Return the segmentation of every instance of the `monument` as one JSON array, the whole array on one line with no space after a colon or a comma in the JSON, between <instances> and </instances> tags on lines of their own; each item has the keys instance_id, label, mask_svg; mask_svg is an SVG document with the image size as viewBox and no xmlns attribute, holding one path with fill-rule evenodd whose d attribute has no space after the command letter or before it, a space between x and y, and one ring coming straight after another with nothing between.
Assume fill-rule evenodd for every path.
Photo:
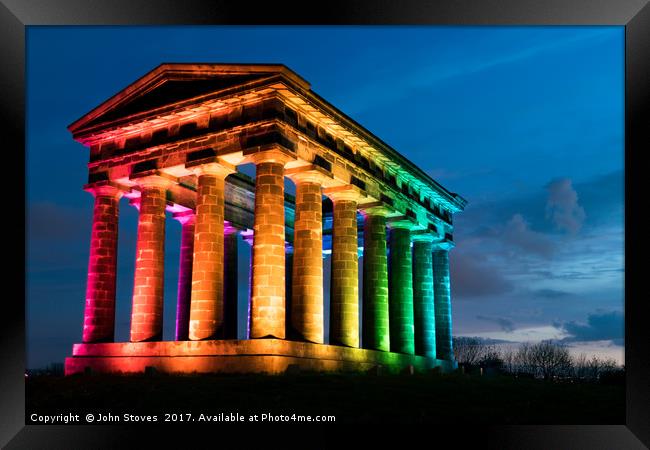
<instances>
[{"instance_id":1,"label":"monument","mask_svg":"<svg viewBox=\"0 0 650 450\"><path fill-rule=\"evenodd\" d=\"M281 373L290 368L319 371L364 371L380 366L387 372L454 368L448 251L453 247L452 214L463 210L467 201L438 184L410 161L312 91L308 82L282 64L162 64L68 126L74 139L90 149L87 190L95 197L82 338L65 362L66 375L83 372L142 373L150 368L167 373L252 372ZM123 196L139 213L129 342L114 342L119 201ZM163 341L163 300L166 211L183 224L174 341ZM246 339L237 339L237 234L250 244L251 260ZM329 341L325 342L324 282L330 284ZM255 164L255 179L238 172L238 165ZM324 281L323 258L331 253L331 278ZM295 198L284 193L285 176L296 184Z\"/></svg>"}]
</instances>

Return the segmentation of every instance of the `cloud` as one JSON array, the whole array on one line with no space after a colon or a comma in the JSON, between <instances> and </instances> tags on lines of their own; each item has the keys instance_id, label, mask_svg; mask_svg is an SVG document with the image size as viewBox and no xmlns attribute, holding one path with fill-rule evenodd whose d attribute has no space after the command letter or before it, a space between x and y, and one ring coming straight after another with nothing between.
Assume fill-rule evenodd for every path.
<instances>
[{"instance_id":1,"label":"cloud","mask_svg":"<svg viewBox=\"0 0 650 450\"><path fill-rule=\"evenodd\" d=\"M570 335L562 340L569 342L575 342L598 341L609 340L618 345L623 345L624 335L624 316L622 312L616 311L589 314L586 325L573 321L560 323L556 321L552 325Z\"/></svg>"},{"instance_id":2,"label":"cloud","mask_svg":"<svg viewBox=\"0 0 650 450\"><path fill-rule=\"evenodd\" d=\"M533 294L536 297L550 299L563 298L572 295L571 293L564 291L557 290L551 289L539 289L533 292Z\"/></svg>"},{"instance_id":3,"label":"cloud","mask_svg":"<svg viewBox=\"0 0 650 450\"><path fill-rule=\"evenodd\" d=\"M492 322L498 324L503 331L510 333L514 331L515 327L514 322L508 319L500 317L494 317L479 315L475 317L480 320Z\"/></svg>"},{"instance_id":4,"label":"cloud","mask_svg":"<svg viewBox=\"0 0 650 450\"><path fill-rule=\"evenodd\" d=\"M554 242L542 233L536 232L530 229L528 222L518 213L513 215L506 225L502 235L503 242L526 252L543 257L549 257L553 255L555 248Z\"/></svg>"},{"instance_id":5,"label":"cloud","mask_svg":"<svg viewBox=\"0 0 650 450\"><path fill-rule=\"evenodd\" d=\"M453 337L456 339L467 340L475 340L484 345L507 344L511 344L514 342L509 340L489 338L477 336L473 335L474 336L464 335L458 335Z\"/></svg>"},{"instance_id":6,"label":"cloud","mask_svg":"<svg viewBox=\"0 0 650 450\"><path fill-rule=\"evenodd\" d=\"M453 260L450 265L451 275L453 282L453 293L455 297L479 297L509 292L512 288L511 283L503 277L496 267L485 262L481 257L471 254L458 252L452 255Z\"/></svg>"},{"instance_id":7,"label":"cloud","mask_svg":"<svg viewBox=\"0 0 650 450\"><path fill-rule=\"evenodd\" d=\"M581 229L586 216L584 208L578 204L578 195L572 185L571 179L566 178L551 181L547 186L548 197L546 207L546 218L551 220L555 225L557 229L564 230L572 234L576 233Z\"/></svg>"}]
</instances>

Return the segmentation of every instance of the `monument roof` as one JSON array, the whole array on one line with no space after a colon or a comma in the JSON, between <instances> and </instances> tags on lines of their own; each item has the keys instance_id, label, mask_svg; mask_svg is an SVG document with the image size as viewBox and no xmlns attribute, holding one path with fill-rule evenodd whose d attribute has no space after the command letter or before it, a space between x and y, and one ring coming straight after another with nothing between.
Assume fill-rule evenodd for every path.
<instances>
[{"instance_id":1,"label":"monument roof","mask_svg":"<svg viewBox=\"0 0 650 450\"><path fill-rule=\"evenodd\" d=\"M345 128L352 131L385 155L444 195L455 210L462 210L467 202L463 197L447 190L418 167L390 146L314 92L306 80L283 64L199 63L163 63L158 66L99 105L68 126L75 137L109 128L139 119L150 111L158 111L176 108L195 99L207 98L233 89L238 91L258 86L283 82L296 94L303 97L305 101L331 117Z\"/></svg>"},{"instance_id":2,"label":"monument roof","mask_svg":"<svg viewBox=\"0 0 650 450\"><path fill-rule=\"evenodd\" d=\"M163 63L158 66L69 125L68 129L74 133L79 130L133 115L170 104L218 91L234 86L279 75L294 82L303 88L310 89L309 83L283 64L225 64L183 63Z\"/></svg>"}]
</instances>

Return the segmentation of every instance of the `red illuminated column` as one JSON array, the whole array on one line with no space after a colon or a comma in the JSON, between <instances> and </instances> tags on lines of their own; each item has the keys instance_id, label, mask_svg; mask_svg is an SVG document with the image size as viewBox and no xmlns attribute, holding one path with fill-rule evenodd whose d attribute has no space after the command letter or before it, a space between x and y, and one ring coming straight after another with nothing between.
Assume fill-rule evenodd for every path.
<instances>
[{"instance_id":1,"label":"red illuminated column","mask_svg":"<svg viewBox=\"0 0 650 450\"><path fill-rule=\"evenodd\" d=\"M139 215L132 313L130 338L132 342L155 341L162 339L164 264L166 189L170 181L154 175L137 180L141 194L139 205Z\"/></svg>"},{"instance_id":2,"label":"red illuminated column","mask_svg":"<svg viewBox=\"0 0 650 450\"><path fill-rule=\"evenodd\" d=\"M95 196L89 261L87 279L87 284L83 331L83 342L112 342L114 338L116 273L118 228L119 200L123 193L118 189L109 185L87 187L87 190Z\"/></svg>"},{"instance_id":3,"label":"red illuminated column","mask_svg":"<svg viewBox=\"0 0 650 450\"><path fill-rule=\"evenodd\" d=\"M306 171L292 174L291 176L296 185L294 232L291 284L291 307L290 315L292 328L299 339L315 343L324 343L323 290L322 226L322 193L320 176L315 172Z\"/></svg>"},{"instance_id":4,"label":"red illuminated column","mask_svg":"<svg viewBox=\"0 0 650 450\"><path fill-rule=\"evenodd\" d=\"M332 242L330 304L330 343L351 347L359 347L359 336L358 249L357 204L359 193L347 185L344 189L337 188L326 190L326 194L333 202Z\"/></svg>"},{"instance_id":5,"label":"red illuminated column","mask_svg":"<svg viewBox=\"0 0 650 450\"><path fill-rule=\"evenodd\" d=\"M198 177L197 184L196 217L194 244L189 339L194 340L204 340L224 337L224 216L225 192L225 179L227 175L233 172L233 168L227 167L217 163L210 163L197 166L194 170Z\"/></svg>"},{"instance_id":6,"label":"red illuminated column","mask_svg":"<svg viewBox=\"0 0 650 450\"><path fill-rule=\"evenodd\" d=\"M179 265L178 290L177 299L175 341L183 341L188 340L189 334L189 322L191 298L193 256L195 225L195 215L194 211L190 210L189 211L175 214L174 218L180 222L182 226Z\"/></svg>"},{"instance_id":7,"label":"red illuminated column","mask_svg":"<svg viewBox=\"0 0 650 450\"><path fill-rule=\"evenodd\" d=\"M252 271L252 288L250 321L250 338L285 338L285 242L284 167L290 158L280 151L270 150L255 154L253 161L256 165L254 233Z\"/></svg>"}]
</instances>

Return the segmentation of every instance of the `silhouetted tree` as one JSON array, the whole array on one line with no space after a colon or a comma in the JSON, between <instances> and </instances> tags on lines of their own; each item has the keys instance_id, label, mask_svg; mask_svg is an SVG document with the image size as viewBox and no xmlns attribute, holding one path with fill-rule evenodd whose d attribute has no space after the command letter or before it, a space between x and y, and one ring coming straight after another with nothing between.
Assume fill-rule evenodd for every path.
<instances>
[{"instance_id":1,"label":"silhouetted tree","mask_svg":"<svg viewBox=\"0 0 650 450\"><path fill-rule=\"evenodd\" d=\"M595 355L588 359L583 353L573 359L573 376L578 379L589 381L598 381L603 375L620 370L617 366L616 361L611 358L599 358Z\"/></svg>"},{"instance_id":2,"label":"silhouetted tree","mask_svg":"<svg viewBox=\"0 0 650 450\"><path fill-rule=\"evenodd\" d=\"M527 358L529 362L534 368L534 375L542 377L547 380L559 376L569 376L571 373L572 363L569 351L567 347L548 340L529 345Z\"/></svg>"},{"instance_id":3,"label":"silhouetted tree","mask_svg":"<svg viewBox=\"0 0 650 450\"><path fill-rule=\"evenodd\" d=\"M488 344L482 339L474 337L455 337L453 342L455 357L459 364L461 364L472 367L473 366L478 366L486 362L492 358L499 358L498 353L493 345Z\"/></svg>"}]
</instances>

